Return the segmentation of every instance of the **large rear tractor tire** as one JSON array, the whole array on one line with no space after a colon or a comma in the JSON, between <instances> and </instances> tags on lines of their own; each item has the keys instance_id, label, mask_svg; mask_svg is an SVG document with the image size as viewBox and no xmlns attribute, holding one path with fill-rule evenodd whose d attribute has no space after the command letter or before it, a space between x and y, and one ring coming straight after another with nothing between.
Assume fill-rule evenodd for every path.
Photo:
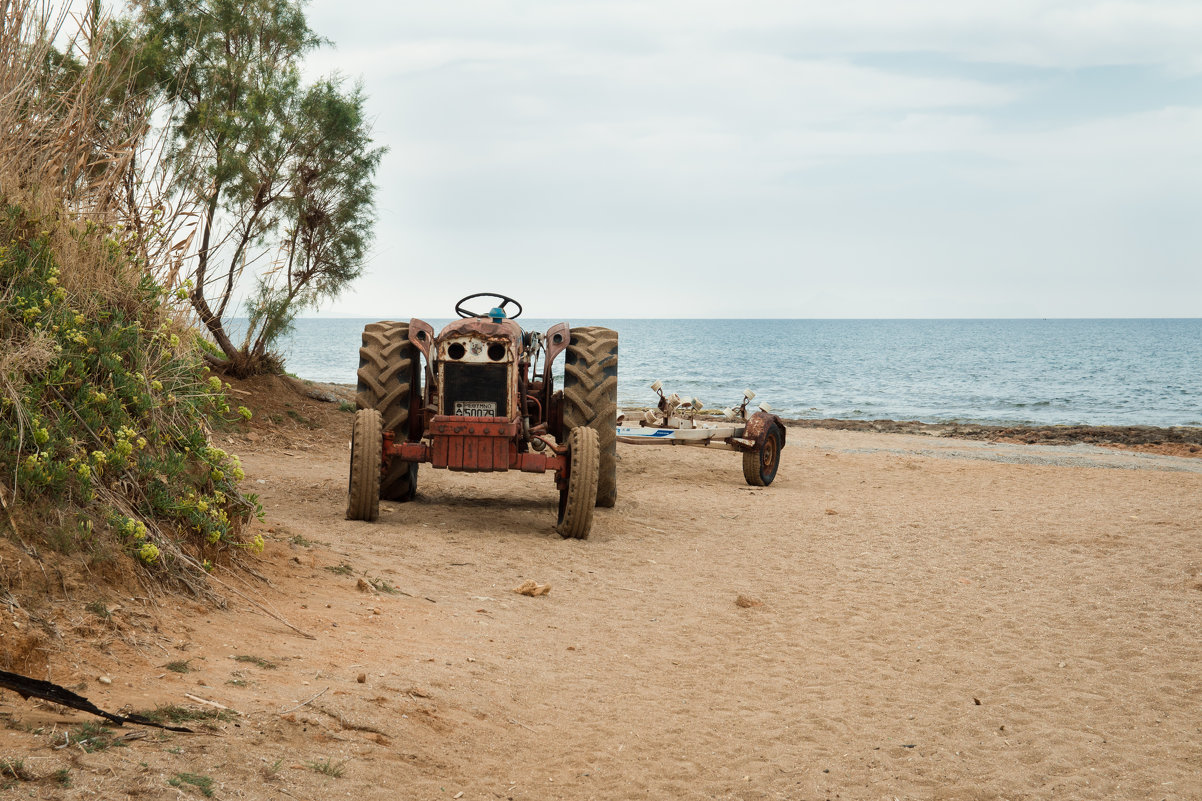
<instances>
[{"instance_id":1,"label":"large rear tractor tire","mask_svg":"<svg viewBox=\"0 0 1202 801\"><path fill-rule=\"evenodd\" d=\"M593 428L598 435L599 461L596 506L614 507L617 494L617 468L616 439L618 365L618 332L602 327L590 326L571 329L570 342L566 350L563 398L563 427L565 431L581 427Z\"/></svg>"},{"instance_id":2,"label":"large rear tractor tire","mask_svg":"<svg viewBox=\"0 0 1202 801\"><path fill-rule=\"evenodd\" d=\"M409 441L410 406L413 400L420 399L420 358L416 349L408 339L409 323L383 321L366 325L359 354L356 401L359 409L376 409L382 416L382 431L394 431L396 443ZM414 498L417 484L417 464L393 458L380 482L379 499L408 502Z\"/></svg>"},{"instance_id":3,"label":"large rear tractor tire","mask_svg":"<svg viewBox=\"0 0 1202 801\"><path fill-rule=\"evenodd\" d=\"M378 517L383 439L380 414L374 408L356 411L353 427L346 519L353 520L375 521Z\"/></svg>"},{"instance_id":4,"label":"large rear tractor tire","mask_svg":"<svg viewBox=\"0 0 1202 801\"><path fill-rule=\"evenodd\" d=\"M773 422L764 433L763 440L755 450L743 452L743 472L747 484L753 486L768 486L774 479L779 467L781 451L783 446L783 435L779 425Z\"/></svg>"},{"instance_id":5,"label":"large rear tractor tire","mask_svg":"<svg viewBox=\"0 0 1202 801\"><path fill-rule=\"evenodd\" d=\"M563 538L587 539L591 529L598 481L599 455L598 437L594 429L587 427L576 427L569 432L567 440L569 452L569 468L567 485L560 494L557 530Z\"/></svg>"}]
</instances>

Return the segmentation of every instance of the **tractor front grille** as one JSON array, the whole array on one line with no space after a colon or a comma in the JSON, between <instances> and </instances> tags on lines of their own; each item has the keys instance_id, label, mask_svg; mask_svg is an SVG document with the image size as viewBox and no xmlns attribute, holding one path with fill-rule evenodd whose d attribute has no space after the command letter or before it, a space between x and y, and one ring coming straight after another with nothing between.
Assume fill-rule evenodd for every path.
<instances>
[{"instance_id":1,"label":"tractor front grille","mask_svg":"<svg viewBox=\"0 0 1202 801\"><path fill-rule=\"evenodd\" d=\"M510 418L513 412L508 407L508 363L475 363L443 362L442 405L438 413L445 415L454 415L456 401L471 403L495 403L498 417Z\"/></svg>"}]
</instances>

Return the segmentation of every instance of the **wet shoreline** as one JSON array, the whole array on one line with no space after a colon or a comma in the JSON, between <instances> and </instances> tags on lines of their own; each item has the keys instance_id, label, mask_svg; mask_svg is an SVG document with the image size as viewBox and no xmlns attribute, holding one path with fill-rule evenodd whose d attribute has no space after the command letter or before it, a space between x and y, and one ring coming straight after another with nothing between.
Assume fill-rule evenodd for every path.
<instances>
[{"instance_id":1,"label":"wet shoreline","mask_svg":"<svg viewBox=\"0 0 1202 801\"><path fill-rule=\"evenodd\" d=\"M927 423L915 421L818 419L791 419L786 422L795 427L887 433L914 434L963 439L1030 444L1059 445L1086 444L1126 447L1185 456L1202 456L1202 427L1188 427L1056 425L1005 426L970 423Z\"/></svg>"},{"instance_id":2,"label":"wet shoreline","mask_svg":"<svg viewBox=\"0 0 1202 801\"><path fill-rule=\"evenodd\" d=\"M1131 425L1127 426L1056 425L1036 424L1013 426L970 423L927 423L919 421L784 418L790 427L923 435L976 440L1029 444L1068 445L1080 443L1131 448L1174 455L1202 457L1202 427L1185 426L1165 427ZM293 379L301 392L315 399L333 402L354 402L354 385L311 382L303 379ZM623 409L631 420L639 419L643 407Z\"/></svg>"}]
</instances>

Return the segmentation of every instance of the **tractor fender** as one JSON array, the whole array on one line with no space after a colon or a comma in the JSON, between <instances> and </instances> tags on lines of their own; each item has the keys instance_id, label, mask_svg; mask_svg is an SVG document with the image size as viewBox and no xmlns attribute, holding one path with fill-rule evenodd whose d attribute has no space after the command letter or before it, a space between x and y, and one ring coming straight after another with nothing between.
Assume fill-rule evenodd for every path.
<instances>
[{"instance_id":1,"label":"tractor fender","mask_svg":"<svg viewBox=\"0 0 1202 801\"><path fill-rule=\"evenodd\" d=\"M779 426L781 435L781 449L785 446L786 428L782 419L776 415L761 411L756 411L748 420L743 437L747 440L753 440L757 450L762 447L772 424Z\"/></svg>"},{"instance_id":2,"label":"tractor fender","mask_svg":"<svg viewBox=\"0 0 1202 801\"><path fill-rule=\"evenodd\" d=\"M545 386L551 386L553 363L558 356L569 346L571 334L569 325L564 321L553 325L548 329L544 337L545 359L543 373Z\"/></svg>"},{"instance_id":3,"label":"tractor fender","mask_svg":"<svg viewBox=\"0 0 1202 801\"><path fill-rule=\"evenodd\" d=\"M428 364L430 362L430 347L434 340L434 330L430 324L422 320L415 318L411 318L409 325L409 331L408 336L409 340L419 351L425 358Z\"/></svg>"}]
</instances>

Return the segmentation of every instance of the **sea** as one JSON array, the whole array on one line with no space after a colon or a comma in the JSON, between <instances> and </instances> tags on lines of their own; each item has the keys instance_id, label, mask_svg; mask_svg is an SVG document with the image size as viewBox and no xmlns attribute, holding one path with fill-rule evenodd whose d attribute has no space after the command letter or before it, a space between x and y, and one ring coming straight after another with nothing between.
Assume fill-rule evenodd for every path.
<instances>
[{"instance_id":1,"label":"sea","mask_svg":"<svg viewBox=\"0 0 1202 801\"><path fill-rule=\"evenodd\" d=\"M1106 425L1202 426L1202 319L994 319L886 320L724 319L590 319L569 321L573 325L603 325L619 331L619 404L625 408L653 407L658 398L649 385L659 379L667 392L701 400L708 409L739 404L747 388L784 418L884 419L1012 425L1084 424ZM281 346L287 372L312 381L354 384L362 329L369 319L301 318ZM517 320L525 329L545 331L555 320ZM450 320L429 319L436 330Z\"/></svg>"}]
</instances>

